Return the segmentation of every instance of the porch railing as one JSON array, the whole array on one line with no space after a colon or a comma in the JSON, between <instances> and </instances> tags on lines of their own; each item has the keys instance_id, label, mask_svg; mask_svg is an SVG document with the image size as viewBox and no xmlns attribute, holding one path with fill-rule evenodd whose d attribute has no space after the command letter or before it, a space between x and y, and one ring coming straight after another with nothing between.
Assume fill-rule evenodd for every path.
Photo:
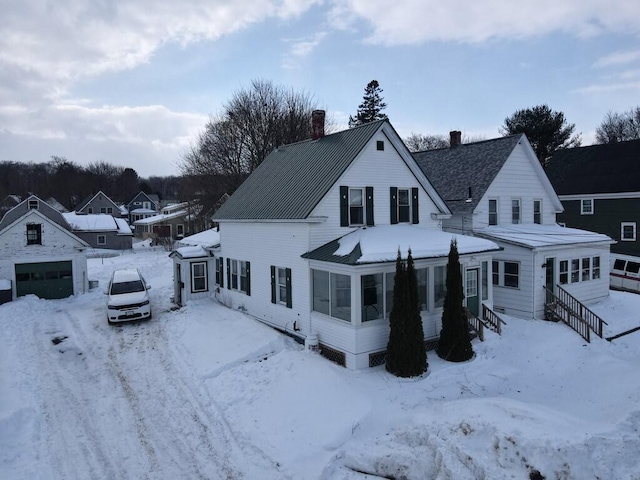
<instances>
[{"instance_id":1,"label":"porch railing","mask_svg":"<svg viewBox=\"0 0 640 480\"><path fill-rule=\"evenodd\" d=\"M499 316L488 307L484 304L482 304L482 316L484 321L487 322L489 328L501 336L502 329L502 325L504 322Z\"/></svg>"},{"instance_id":2,"label":"porch railing","mask_svg":"<svg viewBox=\"0 0 640 480\"><path fill-rule=\"evenodd\" d=\"M545 310L545 317L549 320L562 321L578 333L586 340L590 343L590 330L602 338L603 334L603 326L606 322L565 290L558 285L557 287L558 291L555 293L544 287L546 293Z\"/></svg>"},{"instance_id":3,"label":"porch railing","mask_svg":"<svg viewBox=\"0 0 640 480\"><path fill-rule=\"evenodd\" d=\"M484 341L484 328L485 326L483 321L481 320L470 311L466 307L464 310L470 329L476 333L480 341Z\"/></svg>"}]
</instances>

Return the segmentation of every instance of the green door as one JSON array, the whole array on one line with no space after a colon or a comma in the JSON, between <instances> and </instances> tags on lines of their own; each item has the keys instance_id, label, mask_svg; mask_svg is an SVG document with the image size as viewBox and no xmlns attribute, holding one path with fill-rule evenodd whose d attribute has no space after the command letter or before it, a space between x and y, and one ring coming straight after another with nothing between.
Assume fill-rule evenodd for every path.
<instances>
[{"instance_id":1,"label":"green door","mask_svg":"<svg viewBox=\"0 0 640 480\"><path fill-rule=\"evenodd\" d=\"M473 313L477 318L479 315L479 308L480 304L479 300L478 277L478 268L466 270L466 279L465 284L467 307L471 313Z\"/></svg>"},{"instance_id":2,"label":"green door","mask_svg":"<svg viewBox=\"0 0 640 480\"><path fill-rule=\"evenodd\" d=\"M34 294L43 299L54 299L65 298L73 294L73 286L72 261L63 261L61 262L47 262L15 265L16 283L16 290L17 296L22 296L30 294Z\"/></svg>"}]
</instances>

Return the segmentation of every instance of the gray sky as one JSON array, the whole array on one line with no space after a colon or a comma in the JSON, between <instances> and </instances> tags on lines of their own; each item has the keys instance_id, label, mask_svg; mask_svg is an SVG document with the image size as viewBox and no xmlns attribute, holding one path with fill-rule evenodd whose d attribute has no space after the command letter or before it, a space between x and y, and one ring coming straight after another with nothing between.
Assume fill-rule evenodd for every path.
<instances>
[{"instance_id":1,"label":"gray sky","mask_svg":"<svg viewBox=\"0 0 640 480\"><path fill-rule=\"evenodd\" d=\"M44 162L57 154L82 165L101 160L135 169L141 176L177 174L176 162L211 114L215 115L237 89L247 87L252 79L265 79L312 94L338 125L346 127L349 114L354 114L369 81L376 78L382 86L389 119L402 137L413 133L446 134L455 128L467 136L494 138L505 118L517 110L545 103L564 114L582 135L584 145L592 143L595 130L608 111L622 112L640 104L640 2L628 0L480 0L476 1L386 0L152 0L68 0L64 2L0 0L0 160Z\"/></svg>"}]
</instances>

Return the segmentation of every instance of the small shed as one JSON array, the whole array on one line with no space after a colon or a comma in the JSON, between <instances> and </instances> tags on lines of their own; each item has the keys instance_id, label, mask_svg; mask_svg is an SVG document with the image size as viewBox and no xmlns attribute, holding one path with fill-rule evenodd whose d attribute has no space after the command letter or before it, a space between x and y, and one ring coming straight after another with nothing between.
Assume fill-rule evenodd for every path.
<instances>
[{"instance_id":1,"label":"small shed","mask_svg":"<svg viewBox=\"0 0 640 480\"><path fill-rule=\"evenodd\" d=\"M220 248L220 237L216 228L185 238L179 242L169 256L173 259L174 283L174 303L180 306L186 305L189 300L210 297L216 289L215 277L216 273L214 251Z\"/></svg>"}]
</instances>

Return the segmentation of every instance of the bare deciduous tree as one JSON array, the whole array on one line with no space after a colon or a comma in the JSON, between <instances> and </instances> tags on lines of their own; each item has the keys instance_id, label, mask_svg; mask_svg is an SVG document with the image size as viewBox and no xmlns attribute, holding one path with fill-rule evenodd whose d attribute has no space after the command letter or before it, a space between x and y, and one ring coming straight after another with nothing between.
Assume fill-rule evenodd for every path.
<instances>
[{"instance_id":1,"label":"bare deciduous tree","mask_svg":"<svg viewBox=\"0 0 640 480\"><path fill-rule=\"evenodd\" d=\"M621 114L620 113L608 112L601 124L596 129L596 142L600 144L613 143L623 141L640 139L640 107L635 107L628 111Z\"/></svg>"},{"instance_id":2,"label":"bare deciduous tree","mask_svg":"<svg viewBox=\"0 0 640 480\"><path fill-rule=\"evenodd\" d=\"M404 143L411 152L417 152L442 148L446 148L450 145L448 139L443 135L428 135L416 133L412 133L410 136L404 139Z\"/></svg>"}]
</instances>

